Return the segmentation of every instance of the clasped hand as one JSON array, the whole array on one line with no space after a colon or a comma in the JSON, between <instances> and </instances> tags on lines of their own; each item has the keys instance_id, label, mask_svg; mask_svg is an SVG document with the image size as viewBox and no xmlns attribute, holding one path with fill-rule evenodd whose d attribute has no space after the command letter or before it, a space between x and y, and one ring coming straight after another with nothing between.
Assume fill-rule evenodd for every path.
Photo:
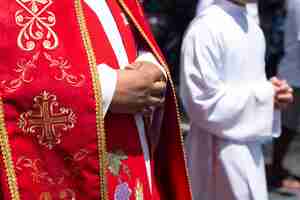
<instances>
[{"instance_id":1,"label":"clasped hand","mask_svg":"<svg viewBox=\"0 0 300 200\"><path fill-rule=\"evenodd\" d=\"M153 64L149 62L137 62L128 66L123 70L117 70L117 83L116 88L112 102L110 107L110 111L114 113L119 113L134 114L148 109L148 108L153 106L158 107L162 106L165 100L164 96L164 92L166 87L166 83L163 72L159 68Z\"/></svg>"},{"instance_id":2,"label":"clasped hand","mask_svg":"<svg viewBox=\"0 0 300 200\"><path fill-rule=\"evenodd\" d=\"M293 102L293 89L289 86L285 80L281 80L276 77L271 78L271 82L273 85L275 92L274 99L275 103L275 107L279 109L283 109L287 108L289 104Z\"/></svg>"}]
</instances>

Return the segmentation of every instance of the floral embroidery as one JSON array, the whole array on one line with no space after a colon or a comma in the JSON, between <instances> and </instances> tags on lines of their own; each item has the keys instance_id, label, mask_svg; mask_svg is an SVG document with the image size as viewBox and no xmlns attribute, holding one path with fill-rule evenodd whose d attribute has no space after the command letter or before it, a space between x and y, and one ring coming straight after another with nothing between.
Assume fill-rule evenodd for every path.
<instances>
[{"instance_id":1,"label":"floral embroidery","mask_svg":"<svg viewBox=\"0 0 300 200\"><path fill-rule=\"evenodd\" d=\"M39 200L53 200L52 196L50 192L42 192L39 197Z\"/></svg>"},{"instance_id":2,"label":"floral embroidery","mask_svg":"<svg viewBox=\"0 0 300 200\"><path fill-rule=\"evenodd\" d=\"M35 97L33 107L37 110L31 110L20 115L19 126L25 134L35 135L37 137L39 144L46 147L51 150L56 145L61 143L61 132L64 131L64 132L73 128L76 122L76 116L72 110L68 108L60 107L58 102L56 96L49 93L44 90L40 95Z\"/></svg>"},{"instance_id":3,"label":"floral embroidery","mask_svg":"<svg viewBox=\"0 0 300 200\"><path fill-rule=\"evenodd\" d=\"M53 3L52 0L16 0L16 2L23 8L15 12L15 19L18 26L22 27L19 33L17 40L18 47L25 51L30 51L34 50L36 46L36 42L42 40L42 45L45 49L50 50L57 48L59 44L57 34L53 31L52 27L56 24L56 18L54 13L48 10L49 6Z\"/></svg>"},{"instance_id":4,"label":"floral embroidery","mask_svg":"<svg viewBox=\"0 0 300 200\"><path fill-rule=\"evenodd\" d=\"M76 200L76 194L74 190L67 188L68 189L64 189L58 192L59 200ZM56 198L52 197L55 195L53 195L49 192L42 192L39 197L39 200L53 200Z\"/></svg>"},{"instance_id":5,"label":"floral embroidery","mask_svg":"<svg viewBox=\"0 0 300 200\"><path fill-rule=\"evenodd\" d=\"M76 196L75 192L71 189L67 188L68 189L65 189L59 192L59 199L62 200L76 200L75 196L76 198Z\"/></svg>"},{"instance_id":6,"label":"floral embroidery","mask_svg":"<svg viewBox=\"0 0 300 200\"><path fill-rule=\"evenodd\" d=\"M120 151L119 151L115 153L108 153L108 160L109 166L108 168L112 175L114 176L118 176L120 175L120 171L122 166L122 164L125 166L125 169L128 169L122 162L123 160L127 160L128 158L128 157L124 152ZM125 174L127 171L128 170L125 170Z\"/></svg>"},{"instance_id":7,"label":"floral embroidery","mask_svg":"<svg viewBox=\"0 0 300 200\"><path fill-rule=\"evenodd\" d=\"M68 175L66 176L80 177L81 173L81 169L77 164L76 162L79 162L85 159L89 153L89 151L85 149L81 149L73 155L68 156L63 159L71 166L72 170L71 172L69 171L64 171L64 174Z\"/></svg>"},{"instance_id":8,"label":"floral embroidery","mask_svg":"<svg viewBox=\"0 0 300 200\"><path fill-rule=\"evenodd\" d=\"M40 57L40 52L36 52L31 59L27 59L23 58L17 63L17 67L14 71L18 74L17 78L7 81L9 80L2 80L0 83L1 91L8 93L12 93L14 92L21 87L24 83L28 84L33 82L35 79L34 72L36 72L38 67L37 66L37 62ZM61 58L63 57L59 57L55 60L51 55L47 53L43 53L44 56L50 63L49 67L58 69L58 72L55 74L54 79L59 81L63 81L64 80L69 84L74 87L80 87L84 84L86 79L84 75L82 73L78 76L73 75L67 72L67 70L71 68L71 66L66 59Z\"/></svg>"},{"instance_id":9,"label":"floral embroidery","mask_svg":"<svg viewBox=\"0 0 300 200\"><path fill-rule=\"evenodd\" d=\"M135 190L135 200L143 200L144 199L143 196L143 186L140 181L141 180L137 179L137 182Z\"/></svg>"},{"instance_id":10,"label":"floral embroidery","mask_svg":"<svg viewBox=\"0 0 300 200\"><path fill-rule=\"evenodd\" d=\"M86 158L89 153L89 151L85 149L80 149L78 152L73 155L73 161L80 161Z\"/></svg>"},{"instance_id":11,"label":"floral embroidery","mask_svg":"<svg viewBox=\"0 0 300 200\"><path fill-rule=\"evenodd\" d=\"M34 79L34 77L32 73L37 69L37 67L36 63L39 57L40 53L38 51L37 53L33 55L32 59L28 60L27 60L24 58L20 60L17 64L17 68L14 71L20 75L18 77L14 79L9 81L5 80L1 81L1 87L4 92L14 92L25 83L31 83Z\"/></svg>"},{"instance_id":12,"label":"floral embroidery","mask_svg":"<svg viewBox=\"0 0 300 200\"><path fill-rule=\"evenodd\" d=\"M114 200L129 200L132 193L132 191L129 187L128 183L123 182L118 185L117 186L115 190L114 196Z\"/></svg>"},{"instance_id":13,"label":"floral embroidery","mask_svg":"<svg viewBox=\"0 0 300 200\"><path fill-rule=\"evenodd\" d=\"M76 162L78 162L82 161L86 158L89 153L89 151L85 149L81 149L73 155L72 155L65 157L64 161L68 161L68 164L70 164L72 170L68 171L64 170L58 174L60 174L61 175L55 177L51 177L48 172L43 169L43 162L39 159L31 159L25 156L20 156L17 160L16 165L16 169L18 173L22 173L25 169L29 170L32 178L32 182L36 184L57 185L61 185L65 181L66 177L76 177L76 175L79 171L80 169L77 164Z\"/></svg>"},{"instance_id":14,"label":"floral embroidery","mask_svg":"<svg viewBox=\"0 0 300 200\"><path fill-rule=\"evenodd\" d=\"M42 161L39 159L31 159L24 156L20 156L22 157L19 157L16 163L16 168L18 172L22 172L24 169L28 169L31 171L31 175L33 183L37 184L41 184L42 183L51 185L60 184L64 181L64 176L58 177L55 179L49 176L49 173L43 170L42 167Z\"/></svg>"},{"instance_id":15,"label":"floral embroidery","mask_svg":"<svg viewBox=\"0 0 300 200\"><path fill-rule=\"evenodd\" d=\"M22 156L17 159L16 165L16 169L18 173L22 173L25 169L29 170L30 174L32 178L32 182L35 184L43 184L52 186L56 186L58 185L63 186L66 177L76 177L76 170L79 170L79 166L77 169L73 168L76 166L76 162L82 161L86 158L89 153L89 151L85 149L80 149L79 151L65 158L65 161L68 161L71 165L71 169L68 173L66 170L61 171L58 176L54 177L50 175L47 171L43 170L43 162L39 159L32 159L25 157L27 156ZM55 194L48 192L42 192L39 196L39 200L51 200L55 199L64 200L76 200L76 195L75 191L69 188L65 188L67 189L62 189Z\"/></svg>"},{"instance_id":16,"label":"floral embroidery","mask_svg":"<svg viewBox=\"0 0 300 200\"><path fill-rule=\"evenodd\" d=\"M44 53L45 58L50 62L50 67L52 68L54 67L58 69L59 71L60 72L56 74L54 78L59 81L64 80L71 85L75 87L79 87L82 86L85 81L85 77L82 73L79 77L71 74L66 71L71 68L71 66L67 60L61 57L59 57L56 59L53 58L50 54L46 53Z\"/></svg>"}]
</instances>

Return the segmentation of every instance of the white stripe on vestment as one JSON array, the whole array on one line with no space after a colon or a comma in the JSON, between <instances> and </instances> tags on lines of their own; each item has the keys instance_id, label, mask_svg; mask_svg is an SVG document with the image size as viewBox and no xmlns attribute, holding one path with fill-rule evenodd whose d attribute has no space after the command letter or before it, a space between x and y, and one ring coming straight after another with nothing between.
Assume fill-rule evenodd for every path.
<instances>
[{"instance_id":1,"label":"white stripe on vestment","mask_svg":"<svg viewBox=\"0 0 300 200\"><path fill-rule=\"evenodd\" d=\"M120 68L123 69L129 64L128 57L120 34L117 25L107 4L104 0L97 1L93 0L84 0L89 6L97 15L102 25L108 39L113 49L118 61ZM139 135L140 140L144 156L146 168L150 189L152 191L151 168L150 161L149 149L145 133L145 129L142 114L136 114L135 117L136 124L138 129Z\"/></svg>"}]
</instances>

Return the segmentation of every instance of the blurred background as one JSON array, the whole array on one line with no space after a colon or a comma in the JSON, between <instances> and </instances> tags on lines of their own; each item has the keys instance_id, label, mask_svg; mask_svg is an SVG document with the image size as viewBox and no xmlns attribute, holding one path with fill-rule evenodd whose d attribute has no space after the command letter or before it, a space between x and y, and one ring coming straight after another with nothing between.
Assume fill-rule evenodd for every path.
<instances>
[{"instance_id":1,"label":"blurred background","mask_svg":"<svg viewBox=\"0 0 300 200\"><path fill-rule=\"evenodd\" d=\"M183 36L187 27L196 14L196 11L198 0L140 0L143 6L155 36L165 56L170 67L176 85L179 86L179 77L180 49ZM257 4L251 4L249 10L249 14L256 18L259 24L263 30L265 35L267 47L266 58L266 72L268 77L276 76L278 65L284 54L284 28L286 16L285 0L262 0ZM280 175L270 174L267 169L268 179L268 185L270 193L270 200L300 200L300 189L287 189L275 183L274 180L280 179ZM298 175L300 175L300 139L299 134L297 136L289 146L287 155L284 159L283 165L285 169L287 169L292 177L300 182ZM265 146L265 150L267 167L272 164L274 151L271 144ZM187 116L183 113L183 128L186 133L189 128Z\"/></svg>"},{"instance_id":2,"label":"blurred background","mask_svg":"<svg viewBox=\"0 0 300 200\"><path fill-rule=\"evenodd\" d=\"M179 78L178 76L180 48L183 35L187 27L196 14L196 11L198 0L141 0L149 21L152 27L152 30L172 69L173 76L176 84L179 84ZM285 0L262 0L258 2L257 8L259 15L260 24L265 34L267 45L267 50L266 59L267 63L266 70L269 77L275 74L278 63L283 55L283 36L284 30L285 8Z\"/></svg>"}]
</instances>

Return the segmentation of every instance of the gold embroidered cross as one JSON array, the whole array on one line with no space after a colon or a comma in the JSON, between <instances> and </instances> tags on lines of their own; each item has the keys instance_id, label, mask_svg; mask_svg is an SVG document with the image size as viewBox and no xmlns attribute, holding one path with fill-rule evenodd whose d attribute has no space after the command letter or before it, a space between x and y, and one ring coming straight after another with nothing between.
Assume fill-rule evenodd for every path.
<instances>
[{"instance_id":1,"label":"gold embroidered cross","mask_svg":"<svg viewBox=\"0 0 300 200\"><path fill-rule=\"evenodd\" d=\"M76 116L72 110L64 107L59 107L56 96L49 93L44 90L41 95L34 97L34 106L35 110L31 110L20 115L19 126L23 131L24 133L34 135L37 137L39 144L44 146L51 150L56 145L61 143L61 132L69 130L73 128L76 122Z\"/></svg>"}]
</instances>

